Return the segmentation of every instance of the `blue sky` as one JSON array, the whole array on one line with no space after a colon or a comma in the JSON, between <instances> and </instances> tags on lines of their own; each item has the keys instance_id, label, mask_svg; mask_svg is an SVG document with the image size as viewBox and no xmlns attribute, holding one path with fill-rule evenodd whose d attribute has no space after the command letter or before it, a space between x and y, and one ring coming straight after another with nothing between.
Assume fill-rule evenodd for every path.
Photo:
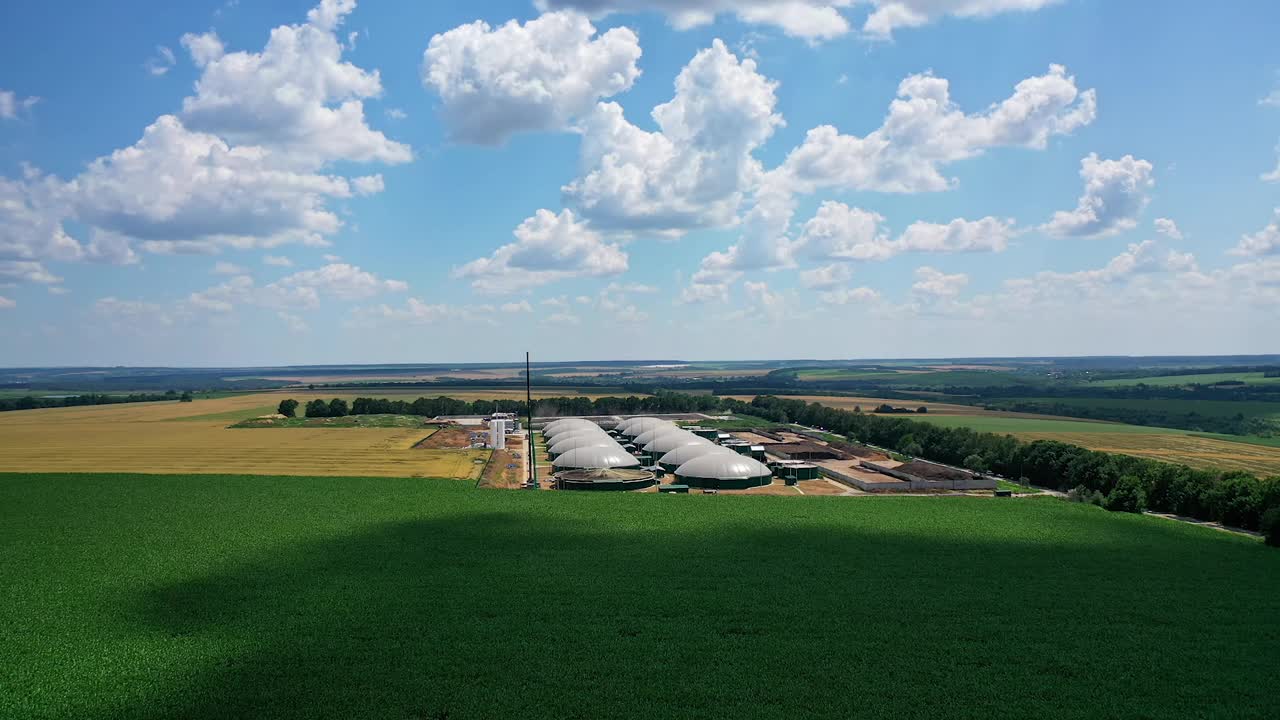
<instances>
[{"instance_id":1,"label":"blue sky","mask_svg":"<svg viewBox=\"0 0 1280 720\"><path fill-rule=\"evenodd\" d=\"M223 2L9 3L0 18L13 31L0 54L0 364L241 364L498 361L529 349L542 359L729 359L1280 352L1280 56L1273 44L1280 11L1274 4L1119 3L1096 0L555 0L463 3Z\"/></svg>"}]
</instances>

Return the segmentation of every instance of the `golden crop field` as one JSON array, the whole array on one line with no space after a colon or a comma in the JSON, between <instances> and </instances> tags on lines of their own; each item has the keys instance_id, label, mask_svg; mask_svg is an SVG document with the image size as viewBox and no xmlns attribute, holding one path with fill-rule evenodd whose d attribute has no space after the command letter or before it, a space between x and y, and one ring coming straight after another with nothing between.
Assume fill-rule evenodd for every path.
<instances>
[{"instance_id":1,"label":"golden crop field","mask_svg":"<svg viewBox=\"0 0 1280 720\"><path fill-rule=\"evenodd\" d=\"M432 432L427 428L323 428L227 429L233 422L275 411L280 394L257 394L184 403L171 402L126 404L18 411L0 414L0 467L7 471L50 472L113 472L477 478L489 454L488 450L413 450L412 446ZM319 396L308 393L291 395L302 403Z\"/></svg>"},{"instance_id":2,"label":"golden crop field","mask_svg":"<svg viewBox=\"0 0 1280 720\"><path fill-rule=\"evenodd\" d=\"M1070 443L1095 450L1127 454L1157 460L1176 463L1209 470L1244 470L1263 476L1280 475L1280 448L1171 433L1015 433L1016 437L1026 440L1046 439Z\"/></svg>"}]
</instances>

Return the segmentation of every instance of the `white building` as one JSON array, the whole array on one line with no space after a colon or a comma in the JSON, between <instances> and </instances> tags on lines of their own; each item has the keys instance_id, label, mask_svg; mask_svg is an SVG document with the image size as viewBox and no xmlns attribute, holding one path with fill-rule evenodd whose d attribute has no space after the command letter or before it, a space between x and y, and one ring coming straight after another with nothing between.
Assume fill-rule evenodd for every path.
<instances>
[{"instance_id":1,"label":"white building","mask_svg":"<svg viewBox=\"0 0 1280 720\"><path fill-rule=\"evenodd\" d=\"M505 440L507 425L505 420L495 419L490 422L489 428L490 432L490 448L497 450L505 450Z\"/></svg>"}]
</instances>

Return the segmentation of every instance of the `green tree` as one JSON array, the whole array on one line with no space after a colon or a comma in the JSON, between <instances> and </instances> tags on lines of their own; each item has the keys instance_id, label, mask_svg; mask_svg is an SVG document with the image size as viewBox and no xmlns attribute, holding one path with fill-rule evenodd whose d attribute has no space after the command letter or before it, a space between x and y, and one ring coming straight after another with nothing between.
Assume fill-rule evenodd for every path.
<instances>
[{"instance_id":1,"label":"green tree","mask_svg":"<svg viewBox=\"0 0 1280 720\"><path fill-rule=\"evenodd\" d=\"M193 402L193 397L190 391L184 391L178 400L181 402Z\"/></svg>"},{"instance_id":2,"label":"green tree","mask_svg":"<svg viewBox=\"0 0 1280 720\"><path fill-rule=\"evenodd\" d=\"M305 407L305 416L309 418L324 417L329 417L329 404L322 400L317 399L309 401Z\"/></svg>"},{"instance_id":3,"label":"green tree","mask_svg":"<svg viewBox=\"0 0 1280 720\"><path fill-rule=\"evenodd\" d=\"M1261 529L1264 535L1267 546L1280 547L1280 506L1269 510L1263 515L1261 523Z\"/></svg>"},{"instance_id":4,"label":"green tree","mask_svg":"<svg viewBox=\"0 0 1280 720\"><path fill-rule=\"evenodd\" d=\"M1103 505L1107 510L1135 513L1139 513L1146 509L1146 492L1140 479L1132 475L1123 475L1103 501Z\"/></svg>"},{"instance_id":5,"label":"green tree","mask_svg":"<svg viewBox=\"0 0 1280 720\"><path fill-rule=\"evenodd\" d=\"M985 459L979 454L974 453L965 458L962 464L965 468L978 474L982 474L988 471L988 465Z\"/></svg>"},{"instance_id":6,"label":"green tree","mask_svg":"<svg viewBox=\"0 0 1280 720\"><path fill-rule=\"evenodd\" d=\"M343 417L349 414L348 404L345 400L338 398L333 398L328 405L328 417Z\"/></svg>"},{"instance_id":7,"label":"green tree","mask_svg":"<svg viewBox=\"0 0 1280 720\"><path fill-rule=\"evenodd\" d=\"M286 399L281 401L278 407L278 414L291 418L296 416L296 411L299 404L295 399Z\"/></svg>"}]
</instances>

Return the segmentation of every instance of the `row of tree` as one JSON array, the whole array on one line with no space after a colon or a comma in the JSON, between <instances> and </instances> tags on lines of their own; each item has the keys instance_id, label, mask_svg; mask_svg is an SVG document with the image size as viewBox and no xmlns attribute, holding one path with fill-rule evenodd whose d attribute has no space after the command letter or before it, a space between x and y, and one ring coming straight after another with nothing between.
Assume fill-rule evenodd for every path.
<instances>
[{"instance_id":1,"label":"row of tree","mask_svg":"<svg viewBox=\"0 0 1280 720\"><path fill-rule=\"evenodd\" d=\"M761 395L749 403L724 398L725 410L747 413L778 422L797 422L905 454L954 465L979 465L1002 475L1050 488L1096 493L1113 509L1169 512L1248 529L1270 529L1272 523L1280 525L1280 477L1261 480L1245 472L1214 472L1124 455L1093 451L1066 443L1042 440L1026 444L1008 435L979 432L966 428L948 428L903 418L854 413L813 403Z\"/></svg>"},{"instance_id":2,"label":"row of tree","mask_svg":"<svg viewBox=\"0 0 1280 720\"><path fill-rule=\"evenodd\" d=\"M0 412L45 408L99 405L144 402L170 401L191 402L193 398L190 392L179 393L173 389L163 393L136 393L125 395L115 395L91 393L61 397L48 397L26 396L15 398L0 398Z\"/></svg>"}]
</instances>

